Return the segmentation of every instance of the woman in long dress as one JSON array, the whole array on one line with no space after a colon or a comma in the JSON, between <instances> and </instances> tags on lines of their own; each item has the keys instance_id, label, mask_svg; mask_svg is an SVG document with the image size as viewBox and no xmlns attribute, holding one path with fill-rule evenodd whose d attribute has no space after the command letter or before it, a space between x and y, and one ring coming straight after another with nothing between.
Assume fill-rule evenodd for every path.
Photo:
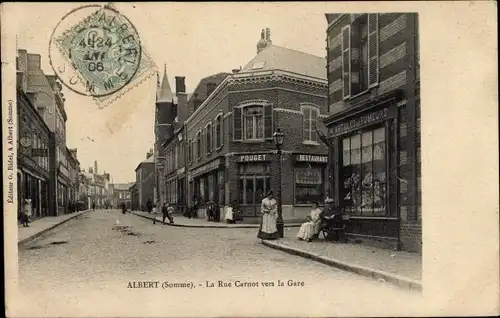
<instances>
[{"instance_id":1,"label":"woman in long dress","mask_svg":"<svg viewBox=\"0 0 500 318\"><path fill-rule=\"evenodd\" d=\"M273 194L271 190L266 197L262 200L261 209L262 216L260 228L258 234L258 238L265 240L277 239L279 236L276 225L277 215L277 201L273 198Z\"/></svg>"},{"instance_id":2,"label":"woman in long dress","mask_svg":"<svg viewBox=\"0 0 500 318\"><path fill-rule=\"evenodd\" d=\"M308 217L308 221L302 224L297 235L297 239L306 241L310 242L315 235L319 232L321 221L321 210L317 202L314 202L312 208Z\"/></svg>"}]
</instances>

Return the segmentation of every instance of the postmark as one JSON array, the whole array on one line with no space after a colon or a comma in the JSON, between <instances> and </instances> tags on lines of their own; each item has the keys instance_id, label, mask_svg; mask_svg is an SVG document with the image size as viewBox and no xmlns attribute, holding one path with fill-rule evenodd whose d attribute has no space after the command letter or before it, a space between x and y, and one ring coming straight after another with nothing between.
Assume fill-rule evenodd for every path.
<instances>
[{"instance_id":1,"label":"postmark","mask_svg":"<svg viewBox=\"0 0 500 318\"><path fill-rule=\"evenodd\" d=\"M76 93L101 99L115 95L135 79L141 69L141 61L143 57L143 51L138 32L128 18L110 5L87 5L72 10L63 17L54 30L49 42L49 58L52 68L63 84Z\"/></svg>"}]
</instances>

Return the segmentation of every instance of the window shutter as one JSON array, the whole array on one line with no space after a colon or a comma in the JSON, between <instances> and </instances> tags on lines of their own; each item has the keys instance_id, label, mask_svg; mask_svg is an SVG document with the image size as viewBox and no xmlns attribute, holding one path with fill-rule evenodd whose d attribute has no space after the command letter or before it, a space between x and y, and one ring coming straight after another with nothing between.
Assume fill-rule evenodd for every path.
<instances>
[{"instance_id":1,"label":"window shutter","mask_svg":"<svg viewBox=\"0 0 500 318\"><path fill-rule=\"evenodd\" d=\"M350 34L349 43L350 59L350 75L351 73L350 82L350 88L349 95L353 96L361 92L361 80L360 76L362 59L361 52L361 35L360 28L355 24L349 28Z\"/></svg>"},{"instance_id":2,"label":"window shutter","mask_svg":"<svg viewBox=\"0 0 500 318\"><path fill-rule=\"evenodd\" d=\"M272 139L273 137L273 108L272 104L268 103L263 106L264 116L264 135L265 139Z\"/></svg>"},{"instance_id":3,"label":"window shutter","mask_svg":"<svg viewBox=\"0 0 500 318\"><path fill-rule=\"evenodd\" d=\"M317 110L311 110L311 141L317 142L318 141L316 129L317 129L317 122L319 115L319 111Z\"/></svg>"},{"instance_id":4,"label":"window shutter","mask_svg":"<svg viewBox=\"0 0 500 318\"><path fill-rule=\"evenodd\" d=\"M378 57L379 53L378 51L379 47L378 30L378 14L368 14L368 57L369 61L368 68L368 83L369 87L378 84L379 66L379 61Z\"/></svg>"},{"instance_id":5,"label":"window shutter","mask_svg":"<svg viewBox=\"0 0 500 318\"><path fill-rule=\"evenodd\" d=\"M345 99L351 96L351 68L350 39L350 25L346 25L342 30L342 68L343 90L343 98Z\"/></svg>"},{"instance_id":6,"label":"window shutter","mask_svg":"<svg viewBox=\"0 0 500 318\"><path fill-rule=\"evenodd\" d=\"M304 108L303 111L303 140L305 141L309 140L310 132L310 114L311 110L308 108Z\"/></svg>"},{"instance_id":7,"label":"window shutter","mask_svg":"<svg viewBox=\"0 0 500 318\"><path fill-rule=\"evenodd\" d=\"M233 117L233 141L241 141L242 137L242 111L241 107L235 107L234 106L232 115Z\"/></svg>"},{"instance_id":8,"label":"window shutter","mask_svg":"<svg viewBox=\"0 0 500 318\"><path fill-rule=\"evenodd\" d=\"M218 146L222 146L224 143L224 116L222 113L219 118L220 124L219 130L220 136L220 145Z\"/></svg>"}]
</instances>

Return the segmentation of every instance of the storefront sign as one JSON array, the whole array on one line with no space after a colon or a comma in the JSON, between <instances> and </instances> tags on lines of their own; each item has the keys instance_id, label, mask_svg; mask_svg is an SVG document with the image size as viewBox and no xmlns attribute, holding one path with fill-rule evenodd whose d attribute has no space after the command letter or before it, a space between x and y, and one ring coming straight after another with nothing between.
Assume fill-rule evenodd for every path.
<instances>
[{"instance_id":1,"label":"storefront sign","mask_svg":"<svg viewBox=\"0 0 500 318\"><path fill-rule=\"evenodd\" d=\"M192 175L195 176L218 168L220 164L220 159L218 159L212 162L211 162L199 167L192 170Z\"/></svg>"},{"instance_id":2,"label":"storefront sign","mask_svg":"<svg viewBox=\"0 0 500 318\"><path fill-rule=\"evenodd\" d=\"M373 112L345 122L343 122L333 126L333 134L337 135L357 129L363 126L383 120L388 118L389 113L388 108L384 108L384 109Z\"/></svg>"},{"instance_id":3,"label":"storefront sign","mask_svg":"<svg viewBox=\"0 0 500 318\"><path fill-rule=\"evenodd\" d=\"M323 163L327 163L328 161L328 156L315 155L311 155L299 154L301 155L296 155L295 160L299 162L308 162Z\"/></svg>"},{"instance_id":4,"label":"storefront sign","mask_svg":"<svg viewBox=\"0 0 500 318\"><path fill-rule=\"evenodd\" d=\"M47 157L48 155L48 149L36 149L32 148L31 151L31 155L34 157Z\"/></svg>"},{"instance_id":5,"label":"storefront sign","mask_svg":"<svg viewBox=\"0 0 500 318\"><path fill-rule=\"evenodd\" d=\"M26 148L31 146L32 145L32 141L30 137L29 137L24 136L20 138L20 144L21 146Z\"/></svg>"},{"instance_id":6,"label":"storefront sign","mask_svg":"<svg viewBox=\"0 0 500 318\"><path fill-rule=\"evenodd\" d=\"M322 177L321 170L319 169L302 169L298 170L298 168L295 173L295 177L297 185L298 184L314 184L312 185L322 184Z\"/></svg>"},{"instance_id":7,"label":"storefront sign","mask_svg":"<svg viewBox=\"0 0 500 318\"><path fill-rule=\"evenodd\" d=\"M268 161L268 155L266 154L249 154L245 155L237 155L236 158L238 162L257 162Z\"/></svg>"}]
</instances>

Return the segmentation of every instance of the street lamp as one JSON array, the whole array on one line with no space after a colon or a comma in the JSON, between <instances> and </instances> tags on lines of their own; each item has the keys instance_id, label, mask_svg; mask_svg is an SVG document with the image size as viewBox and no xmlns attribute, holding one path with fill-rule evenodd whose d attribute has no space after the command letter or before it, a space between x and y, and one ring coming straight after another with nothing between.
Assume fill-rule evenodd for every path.
<instances>
[{"instance_id":1,"label":"street lamp","mask_svg":"<svg viewBox=\"0 0 500 318\"><path fill-rule=\"evenodd\" d=\"M284 237L284 225L282 215L282 196L281 191L282 193L281 176L282 172L281 171L281 161L282 147L284 140L284 134L280 128L277 128L273 135L273 139L277 150L278 160L278 185L279 183L278 192L278 216L276 221L276 225L279 236L282 238Z\"/></svg>"}]
</instances>

